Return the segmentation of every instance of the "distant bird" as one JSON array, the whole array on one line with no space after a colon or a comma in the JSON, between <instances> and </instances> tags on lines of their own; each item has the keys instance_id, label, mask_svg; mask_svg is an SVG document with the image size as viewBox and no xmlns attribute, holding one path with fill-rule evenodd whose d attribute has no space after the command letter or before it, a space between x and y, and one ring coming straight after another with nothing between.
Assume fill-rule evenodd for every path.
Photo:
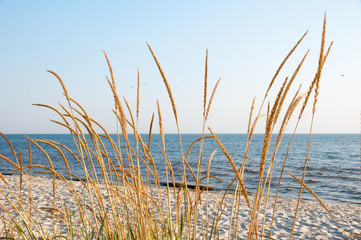
<instances>
[{"instance_id":1,"label":"distant bird","mask_svg":"<svg viewBox=\"0 0 361 240\"><path fill-rule=\"evenodd\" d=\"M344 74L339 75L342 77L344 77Z\"/></svg>"}]
</instances>

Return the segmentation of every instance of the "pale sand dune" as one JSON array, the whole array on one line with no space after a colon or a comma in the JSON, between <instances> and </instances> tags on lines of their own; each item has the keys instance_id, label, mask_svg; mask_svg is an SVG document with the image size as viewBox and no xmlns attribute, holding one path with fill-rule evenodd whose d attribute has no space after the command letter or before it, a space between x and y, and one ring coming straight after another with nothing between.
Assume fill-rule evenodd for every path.
<instances>
[{"instance_id":1,"label":"pale sand dune","mask_svg":"<svg viewBox=\"0 0 361 240\"><path fill-rule=\"evenodd\" d=\"M299 212L294 235L295 239L347 239L338 227L336 223L321 205L315 201L302 201ZM53 215L46 208L53 207L52 200L44 197L43 191L52 197L52 180L44 177L33 177L32 180L33 185L32 190L32 194L35 205L43 209L38 209L38 214L45 232L49 231L53 229L53 220L45 217ZM326 204L347 234L354 232L355 235L361 233L361 205ZM296 200L284 199L279 199L275 216L273 230L272 239L288 239L291 231ZM2 193L0 193L0 216L9 221L9 217L4 208L8 209L12 216L17 218L18 216L10 204L17 204L15 199L7 188L4 182L0 179L0 188ZM227 194L225 200L226 205L225 210L219 221L218 227L220 239L228 239L229 217L232 210L233 195ZM238 225L238 239L245 239L247 235L248 224L250 219L249 211L246 204L241 204ZM76 214L76 205L72 197L70 192L63 182L56 181L62 197L67 202L67 206ZM222 198L223 194L219 192L208 192L208 212L210 213L213 206ZM14 191L19 183L19 176L14 175L4 176ZM30 211L28 191L22 190L22 198L28 212ZM84 186L79 182L74 182L76 190L83 196L86 191ZM204 195L200 209L200 213L205 217L206 208ZM268 208L266 225L270 224L271 207ZM55 204L60 208L60 200L58 196ZM264 236L269 234L269 229L265 228ZM82 200L89 203L89 199L85 196ZM170 199L173 206L174 206L174 199ZM269 205L273 202L272 198L269 202ZM199 219L199 227L201 224L201 219ZM27 189L25 184L22 189ZM19 196L17 190L15 195ZM6 200L7 196L11 201ZM263 219L262 214L259 219ZM67 233L64 229L62 233ZM25 182L29 183L29 179Z\"/></svg>"}]
</instances>

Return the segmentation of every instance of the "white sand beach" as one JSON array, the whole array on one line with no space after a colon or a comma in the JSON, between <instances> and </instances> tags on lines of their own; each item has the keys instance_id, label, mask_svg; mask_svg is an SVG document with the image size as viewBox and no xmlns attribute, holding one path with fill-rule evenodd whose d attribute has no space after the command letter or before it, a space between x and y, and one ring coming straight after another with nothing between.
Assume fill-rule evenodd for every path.
<instances>
[{"instance_id":1,"label":"white sand beach","mask_svg":"<svg viewBox=\"0 0 361 240\"><path fill-rule=\"evenodd\" d=\"M316 201L302 201L301 203L294 234L294 239L345 239L347 238L324 208ZM45 197L44 193L50 196L52 195L53 184L51 179L43 177L32 177L32 196L34 203L38 208L37 213L41 221L44 232L52 231L53 227L53 220L47 218L53 214L48 210L53 207L52 200ZM289 239L295 213L296 200L284 199L279 198L277 205L273 227L272 239ZM355 236L361 232L361 205L326 204L346 233ZM0 217L10 222L10 215L15 218L19 216L12 207L18 204L14 196L8 189L7 185L0 178ZM226 207L219 221L218 227L220 239L228 239L229 219L232 209L233 194L227 194L225 200ZM241 203L237 230L238 232L238 239L246 239L250 218L249 210L246 204ZM58 180L57 185L62 198L70 209L76 213L76 203L66 199L72 199L71 193L66 185ZM15 195L20 199L28 212L30 211L29 192L23 189L21 198L18 191L14 191ZM208 192L208 202L210 207L221 199L223 195L221 192ZM19 184L19 175L8 175L4 177L13 191ZM86 192L85 188L81 182L74 182L75 187L79 193ZM266 227L272 213L269 209L266 222ZM264 234L266 237L269 233L269 229L265 228ZM60 197L57 197L55 204L60 204ZM25 189L28 184L24 184L21 188ZM29 179L25 177L26 182L29 183ZM204 204L205 194L201 204ZM273 202L271 198L269 205ZM263 219L262 214L259 219ZM203 213L205 209L203 205Z\"/></svg>"}]
</instances>

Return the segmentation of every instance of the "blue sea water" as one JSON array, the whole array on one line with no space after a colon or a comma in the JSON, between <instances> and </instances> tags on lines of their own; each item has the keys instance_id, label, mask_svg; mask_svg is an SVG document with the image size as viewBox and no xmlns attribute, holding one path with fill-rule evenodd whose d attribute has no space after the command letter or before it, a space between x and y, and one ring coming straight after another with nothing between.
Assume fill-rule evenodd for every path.
<instances>
[{"instance_id":1,"label":"blue sea water","mask_svg":"<svg viewBox=\"0 0 361 240\"><path fill-rule=\"evenodd\" d=\"M310 152L309 152L305 182L323 201L328 202L347 204L361 204L361 183L360 136L356 134L313 134L311 138ZM211 178L209 185L221 191L226 189L235 176L229 162L214 139L205 139L203 149L203 158L202 171L206 170L209 157L213 151L217 150L211 161L211 175L221 178L222 182ZM254 193L257 188L260 156L263 145L264 134L254 134L250 147L244 175L244 179L247 191ZM307 150L308 134L297 134L294 138L287 160L285 169L301 179ZM247 136L243 134L221 134L217 135L231 156L237 167L241 165L245 149ZM176 181L181 182L180 177L183 171L178 134L165 134L165 141L166 155L171 162ZM276 155L271 187L271 195L275 194L280 173L292 135L285 134ZM153 134L150 147L161 182L166 183L164 157L158 146L162 143L159 135ZM188 161L191 167L195 169L200 146L199 142L189 149L191 143L202 135L196 134L182 134L183 149L185 156L189 148ZM300 184L285 172L283 178L280 190L280 196L286 198L297 198ZM18 156L20 149L24 165L28 164L28 141L26 136L19 134L6 135L11 142ZM30 134L28 138L39 139L48 139L56 141L65 145L75 151L73 139L70 134L44 134L40 135ZM54 148L45 144L39 144L46 151L55 168L59 172L65 172L66 168L60 153ZM43 152L35 145L31 143L31 153L33 164L38 164L50 166L48 161ZM85 176L79 164L70 154L65 154L70 166L71 172L81 178ZM0 137L0 154L14 160L12 152L6 141ZM9 173L18 174L18 172L11 172L13 166L0 158L0 170L2 174ZM267 164L271 158L275 140L277 136L273 134L271 144L267 158ZM111 150L109 142L104 141L111 159L115 159L115 154ZM315 200L313 196L304 189L302 195L303 199ZM188 169L187 176L189 183L194 183ZM142 135L144 142L148 141L148 135ZM35 174L44 175L34 168ZM117 139L117 135L111 135L113 139ZM141 170L145 173L144 163ZM233 185L230 190L235 190ZM125 150L121 153L125 156Z\"/></svg>"}]
</instances>

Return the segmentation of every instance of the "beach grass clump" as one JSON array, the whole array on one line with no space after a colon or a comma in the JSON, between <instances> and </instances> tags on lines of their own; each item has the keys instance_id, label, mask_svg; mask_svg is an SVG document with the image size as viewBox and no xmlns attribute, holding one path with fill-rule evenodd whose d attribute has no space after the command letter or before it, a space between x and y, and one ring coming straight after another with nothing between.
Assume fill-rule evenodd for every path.
<instances>
[{"instance_id":1,"label":"beach grass clump","mask_svg":"<svg viewBox=\"0 0 361 240\"><path fill-rule=\"evenodd\" d=\"M140 79L138 70L137 89L137 101L135 115L126 100L119 97L112 67L109 58L104 54L111 74L107 79L114 101L114 113L117 129L117 139L112 138L105 128L88 114L86 110L70 95L61 77L54 72L50 71L60 83L65 95L66 103L58 108L43 104L33 104L48 109L56 113L60 119L52 121L68 130L73 139L74 146L67 146L49 139L36 139L28 137L27 162L23 159L21 151L17 152L2 132L0 136L6 140L11 151L11 156L0 155L1 160L13 165L13 171L19 176L10 176L0 173L1 182L0 189L1 198L0 205L1 238L14 239L217 239L221 238L238 239L240 232L239 226L240 204L246 204L248 217L246 239L271 239L275 213L277 209L278 190L281 184L287 158L287 152L279 178L276 194L271 203L270 192L275 155L291 118L298 120L292 136L296 133L298 124L313 95L312 118L313 123L319 90L321 74L331 46L325 52L325 19L322 34L320 54L315 76L307 92L302 94L300 87L295 93L290 93L291 87L309 53L306 53L290 76L284 79L274 101L263 107L269 98L268 94L283 67L307 34L306 32L287 55L272 78L258 111L255 110L255 99L252 103L247 133L247 141L241 165L237 166L234 160L217 136L207 124L209 114L220 80L218 80L209 98L208 89L208 50L206 54L203 99L203 126L201 130L202 135L189 146L183 146L175 100L169 83L163 69L150 45L148 46L160 73L170 100L178 134L182 174L180 183L173 172L174 164L167 154L163 119L160 105L157 101L157 124L153 113L149 128L149 133L145 139L138 131L140 98ZM217 142L233 171L235 177L219 199L211 199L209 179L222 180L212 174L212 160L216 151L204 157L203 148L207 138L212 138ZM244 176L248 153L256 126L261 119L265 119L265 128L263 146L260 158L257 163L259 167L259 178L257 191L251 194L247 191ZM158 125L161 142L159 149L164 159L166 184L162 183L152 149L150 145L155 126ZM302 180L288 173L301 184L290 238L292 238L303 187L310 191L335 220L331 212L312 190L306 186L304 180L307 162L306 154ZM220 236L220 217L225 213L226 205L232 205L226 236ZM68 171L64 172L57 171L54 161L44 149L49 146L58 152L60 160ZM188 162L190 150L196 143L200 144L196 167L192 168ZM38 165L31 157L34 149L41 152L49 165ZM74 160L82 171L82 177L73 174L69 162ZM232 203L225 200L232 185L236 185ZM270 145L274 133L278 133L275 147ZM272 213L270 222L265 219L270 208ZM188 182L190 178L195 182L192 187ZM39 203L39 199L46 202L45 206ZM312 122L311 124L309 146L311 141ZM49 177L39 177L38 172ZM345 236L350 237L349 233L344 232ZM206 172L201 172L206 165ZM292 147L290 141L288 151Z\"/></svg>"}]
</instances>

